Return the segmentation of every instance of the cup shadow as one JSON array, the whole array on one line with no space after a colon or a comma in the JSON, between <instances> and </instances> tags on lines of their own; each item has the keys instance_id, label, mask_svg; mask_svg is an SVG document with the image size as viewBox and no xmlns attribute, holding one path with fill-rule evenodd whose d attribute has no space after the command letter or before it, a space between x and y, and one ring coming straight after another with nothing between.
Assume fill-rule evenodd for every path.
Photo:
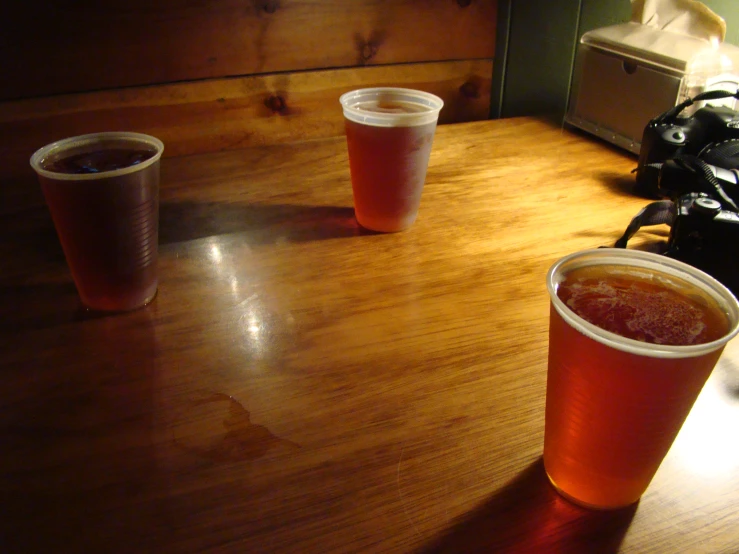
<instances>
[{"instance_id":1,"label":"cup shadow","mask_svg":"<svg viewBox=\"0 0 739 554\"><path fill-rule=\"evenodd\" d=\"M333 206L309 206L289 204L250 204L187 201L183 202L162 202L160 208L159 243L164 244L188 241L223 234L245 234L252 244L272 244L276 242L300 242L377 234L361 227L356 221L353 208ZM13 233L13 241L0 250L16 263L17 271L7 274L0 282L0 313L15 314L0 324L0 331L11 334L22 331L52 327L84 319L104 317L110 315L85 309L80 302L73 282L64 267L65 259L50 216L44 206L37 206L26 210L25 224L18 227ZM53 282L27 284L28 276L40 271L57 276ZM7 225L0 225L0 231L10 231Z\"/></svg>"},{"instance_id":2,"label":"cup shadow","mask_svg":"<svg viewBox=\"0 0 739 554\"><path fill-rule=\"evenodd\" d=\"M159 215L159 244L164 245L226 234L246 234L252 244L271 244L277 241L298 242L360 236L378 234L360 226L355 219L353 207L329 206L311 206L292 204L271 204L177 201L161 201ZM45 205L41 204L8 214L0 225L0 235L12 239L1 246L0 251L13 261L18 273L27 274L41 267L61 267L66 261L50 215Z\"/></svg>"},{"instance_id":3,"label":"cup shadow","mask_svg":"<svg viewBox=\"0 0 739 554\"><path fill-rule=\"evenodd\" d=\"M26 285L4 284L0 285L0 314L7 317L0 317L0 333L8 335L50 328L81 321L114 317L119 312L101 312L88 309L82 304L72 279L68 281Z\"/></svg>"},{"instance_id":4,"label":"cup shadow","mask_svg":"<svg viewBox=\"0 0 739 554\"><path fill-rule=\"evenodd\" d=\"M292 204L235 203L180 201L162 201L160 207L159 242L165 244L189 241L224 234L246 234L253 244L269 244L276 241L301 242L376 234L361 227L356 221L353 207L325 206L311 206Z\"/></svg>"},{"instance_id":5,"label":"cup shadow","mask_svg":"<svg viewBox=\"0 0 739 554\"><path fill-rule=\"evenodd\" d=\"M7 334L29 330L51 327L74 321L81 308L75 285L71 281L67 282L34 285L19 285L7 284L0 287L0 303L2 307L0 313L8 315L0 320L0 332Z\"/></svg>"},{"instance_id":6,"label":"cup shadow","mask_svg":"<svg viewBox=\"0 0 739 554\"><path fill-rule=\"evenodd\" d=\"M483 552L580 553L598 552L603 554L616 553L637 509L637 504L620 510L596 511L579 507L563 499L549 484L541 457L501 490L419 550L417 554L471 553Z\"/></svg>"}]
</instances>

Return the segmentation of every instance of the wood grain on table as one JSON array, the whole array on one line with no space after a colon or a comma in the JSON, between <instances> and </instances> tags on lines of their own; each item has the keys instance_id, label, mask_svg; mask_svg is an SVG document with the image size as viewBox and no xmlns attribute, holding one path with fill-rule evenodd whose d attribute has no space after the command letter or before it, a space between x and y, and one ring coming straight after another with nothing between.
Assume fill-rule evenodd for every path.
<instances>
[{"instance_id":1,"label":"wood grain on table","mask_svg":"<svg viewBox=\"0 0 739 554\"><path fill-rule=\"evenodd\" d=\"M159 295L149 307L127 314L95 318L81 310L49 218L33 182L5 182L1 248L5 262L0 278L1 393L0 538L3 552L736 552L739 541L736 506L739 501L739 347L731 343L649 490L637 506L614 512L591 512L567 503L548 485L541 462L546 374L548 303L543 276L555 259L577 250L612 244L646 200L631 194L635 158L588 137L527 118L442 126L438 129L419 218L412 228L396 235L361 231L354 221L344 138L166 159L162 165ZM667 228L641 232L634 245L653 249L666 238Z\"/></svg>"}]
</instances>

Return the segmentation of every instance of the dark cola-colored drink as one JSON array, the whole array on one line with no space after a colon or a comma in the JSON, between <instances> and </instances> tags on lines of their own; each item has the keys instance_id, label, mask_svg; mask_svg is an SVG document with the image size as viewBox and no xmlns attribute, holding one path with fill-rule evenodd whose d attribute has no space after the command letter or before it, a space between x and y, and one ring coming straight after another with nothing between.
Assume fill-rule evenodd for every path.
<instances>
[{"instance_id":1,"label":"dark cola-colored drink","mask_svg":"<svg viewBox=\"0 0 739 554\"><path fill-rule=\"evenodd\" d=\"M39 176L40 182L68 263L83 304L92 309L106 311L126 311L145 305L155 297L158 284L157 268L158 236L159 160L163 147L156 138L130 133L101 133L97 135L78 137L47 146L35 154L31 161Z\"/></svg>"},{"instance_id":2,"label":"dark cola-colored drink","mask_svg":"<svg viewBox=\"0 0 739 554\"><path fill-rule=\"evenodd\" d=\"M43 168L52 172L70 174L87 174L118 170L139 164L153 157L158 152L148 149L138 149L110 148L80 153L58 159L43 162Z\"/></svg>"}]
</instances>

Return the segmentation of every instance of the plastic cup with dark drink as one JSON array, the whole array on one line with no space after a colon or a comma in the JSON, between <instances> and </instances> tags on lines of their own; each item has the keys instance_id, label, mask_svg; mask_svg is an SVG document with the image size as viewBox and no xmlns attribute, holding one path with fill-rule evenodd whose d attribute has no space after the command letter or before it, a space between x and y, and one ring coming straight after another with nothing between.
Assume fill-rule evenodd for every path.
<instances>
[{"instance_id":1,"label":"plastic cup with dark drink","mask_svg":"<svg viewBox=\"0 0 739 554\"><path fill-rule=\"evenodd\" d=\"M547 274L547 285L551 300L545 429L544 464L550 481L563 496L583 506L604 509L624 507L638 501L649 485L728 341L739 332L739 305L730 291L716 280L696 268L669 258L646 252L618 249L598 249L573 254L557 262Z\"/></svg>"},{"instance_id":2,"label":"plastic cup with dark drink","mask_svg":"<svg viewBox=\"0 0 739 554\"><path fill-rule=\"evenodd\" d=\"M159 164L164 144L156 138L144 134L125 132L106 132L73 137L49 144L33 154L31 164L37 174L69 266L83 304L90 309L105 311L123 311L135 309L150 302L156 294L158 284L157 265L158 246Z\"/></svg>"},{"instance_id":3,"label":"plastic cup with dark drink","mask_svg":"<svg viewBox=\"0 0 739 554\"><path fill-rule=\"evenodd\" d=\"M346 93L340 99L344 114L355 214L360 225L371 230L383 232L400 231L412 225L417 216L439 113L443 106L443 101L435 95L417 90L398 88L369 88Z\"/></svg>"}]
</instances>

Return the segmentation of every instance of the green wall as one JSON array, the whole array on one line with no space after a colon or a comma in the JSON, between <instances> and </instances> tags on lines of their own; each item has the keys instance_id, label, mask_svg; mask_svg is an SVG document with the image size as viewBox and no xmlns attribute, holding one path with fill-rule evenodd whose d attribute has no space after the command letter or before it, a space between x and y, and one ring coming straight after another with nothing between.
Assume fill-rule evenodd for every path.
<instances>
[{"instance_id":1,"label":"green wall","mask_svg":"<svg viewBox=\"0 0 739 554\"><path fill-rule=\"evenodd\" d=\"M706 0L704 3L716 13L725 19L727 26L727 30L726 41L732 44L739 45L739 3L735 0Z\"/></svg>"},{"instance_id":2,"label":"green wall","mask_svg":"<svg viewBox=\"0 0 739 554\"><path fill-rule=\"evenodd\" d=\"M628 21L631 11L630 0L499 0L496 58L491 113L493 117L511 117L525 115L544 115L560 123L563 119L567 105L577 44L581 35L591 29ZM739 0L704 0L704 4L725 19L727 24L727 42L739 45Z\"/></svg>"}]
</instances>

